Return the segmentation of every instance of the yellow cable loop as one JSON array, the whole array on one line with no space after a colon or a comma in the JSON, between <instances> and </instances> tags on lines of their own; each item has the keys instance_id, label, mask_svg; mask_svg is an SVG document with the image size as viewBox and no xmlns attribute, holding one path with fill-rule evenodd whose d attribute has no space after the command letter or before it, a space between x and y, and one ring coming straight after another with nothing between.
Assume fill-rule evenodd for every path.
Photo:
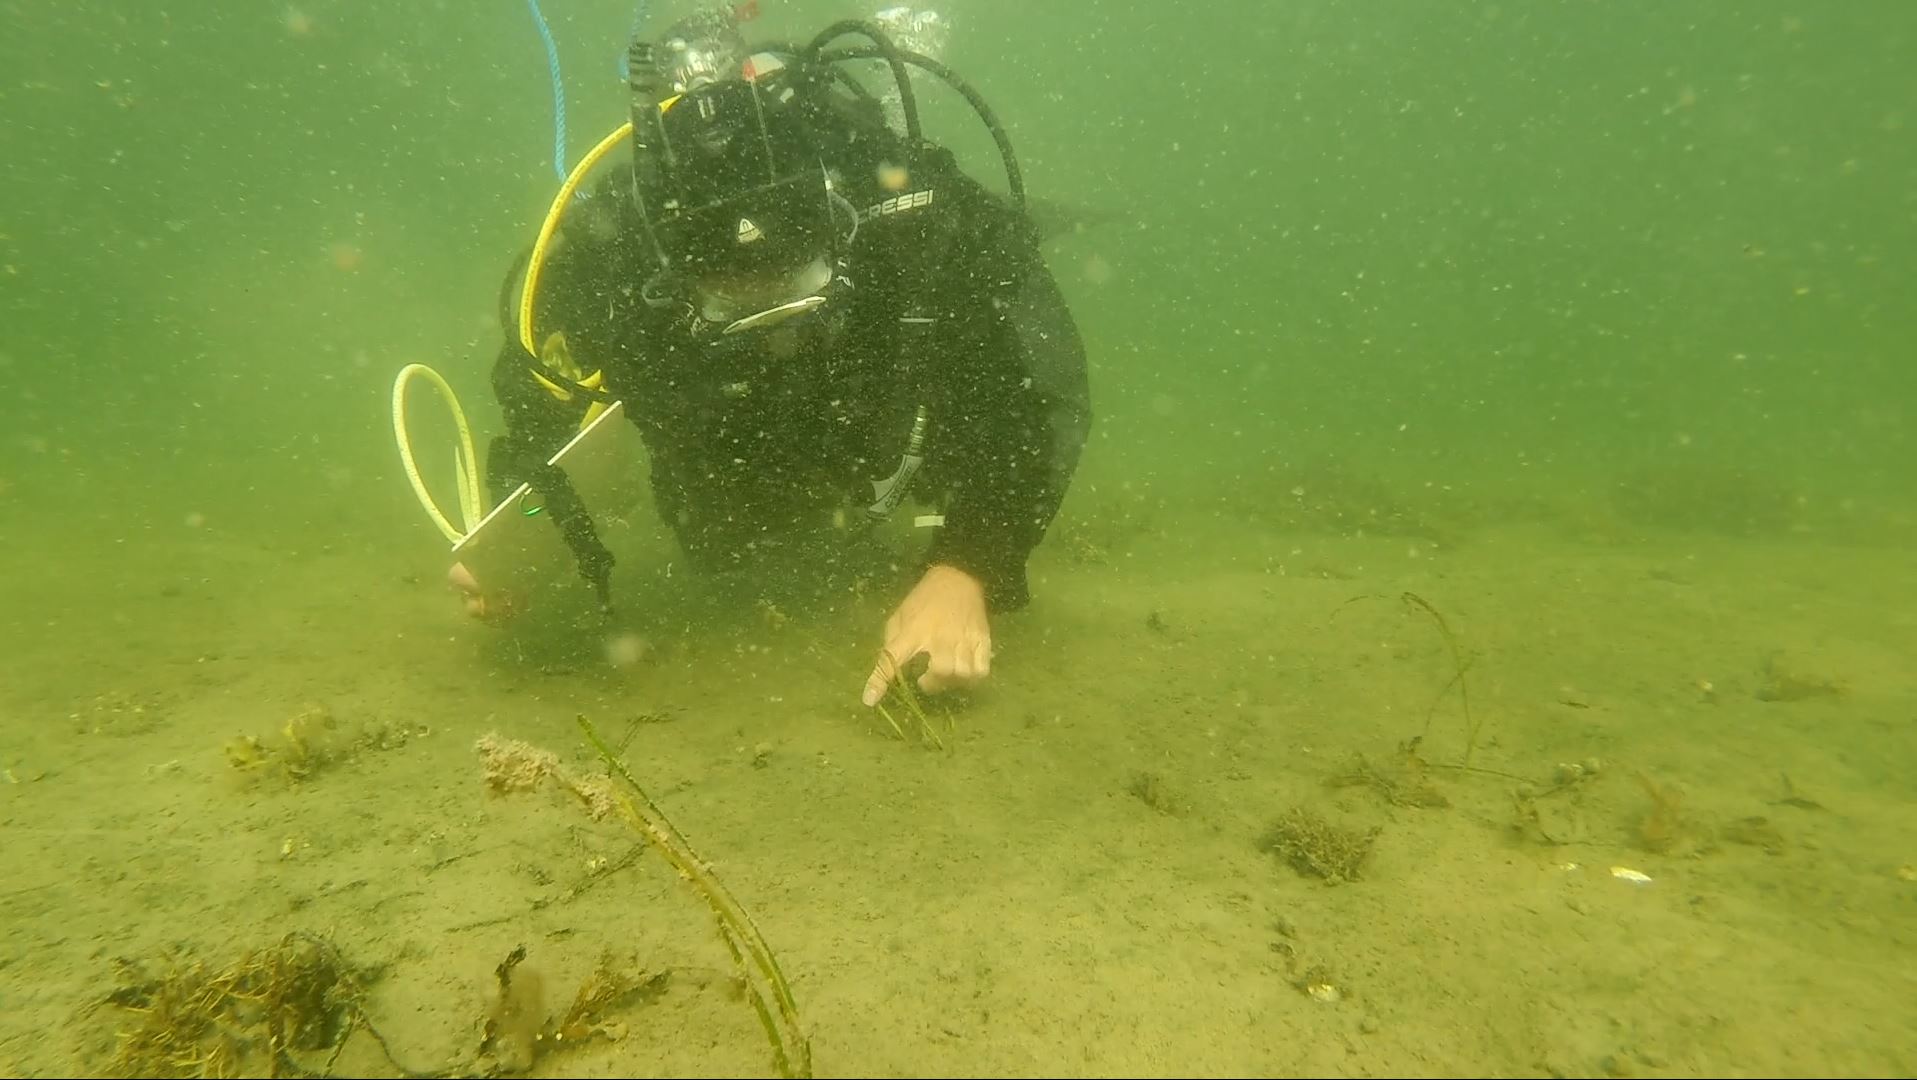
<instances>
[{"instance_id":1,"label":"yellow cable loop","mask_svg":"<svg viewBox=\"0 0 1917 1080\"><path fill-rule=\"evenodd\" d=\"M395 435L403 465L416 495L426 511L449 541L456 542L482 519L484 511L479 485L479 472L474 445L467 419L450 384L438 373L424 364L412 363L403 368L395 380L392 398L392 412ZM455 447L455 474L464 528L455 527L434 501L420 474L406 426L406 389L412 378L423 375L434 384L454 416L459 440Z\"/></svg>"}]
</instances>

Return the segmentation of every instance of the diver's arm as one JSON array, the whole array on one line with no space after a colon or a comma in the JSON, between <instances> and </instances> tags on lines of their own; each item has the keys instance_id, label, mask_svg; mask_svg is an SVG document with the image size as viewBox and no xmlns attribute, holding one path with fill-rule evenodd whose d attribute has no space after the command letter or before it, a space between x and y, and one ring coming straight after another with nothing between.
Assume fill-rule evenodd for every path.
<instances>
[{"instance_id":1,"label":"diver's arm","mask_svg":"<svg viewBox=\"0 0 1917 1080\"><path fill-rule=\"evenodd\" d=\"M954 454L953 489L941 529L928 552L928 562L960 569L981 582L992 610L1017 610L1030 600L1025 565L1056 514L1075 470L1091 423L1084 345L1057 285L1025 228L1005 224L993 262L977 262L966 275L978 302L968 306L951 354L937 359L952 381L934 439Z\"/></svg>"},{"instance_id":2,"label":"diver's arm","mask_svg":"<svg viewBox=\"0 0 1917 1080\"><path fill-rule=\"evenodd\" d=\"M534 375L539 363L513 337L504 343L491 372L494 392L504 414L505 430L490 441L486 466L489 493L495 504L525 482L541 494L545 511L559 528L578 565L581 575L594 587L602 604L610 603L610 578L614 557L597 537L591 517L561 470L546 462L577 433L581 412L551 395Z\"/></svg>"}]
</instances>

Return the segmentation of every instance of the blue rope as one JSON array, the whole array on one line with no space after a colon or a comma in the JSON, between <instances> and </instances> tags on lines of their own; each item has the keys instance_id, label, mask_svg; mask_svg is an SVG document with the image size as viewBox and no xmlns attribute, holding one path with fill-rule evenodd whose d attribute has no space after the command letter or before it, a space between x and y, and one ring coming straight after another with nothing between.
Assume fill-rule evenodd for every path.
<instances>
[{"instance_id":1,"label":"blue rope","mask_svg":"<svg viewBox=\"0 0 1917 1080\"><path fill-rule=\"evenodd\" d=\"M568 177L565 92L556 42L537 0L526 0L547 53L554 103L555 128L553 150L553 165L556 175L562 183ZM637 0L627 41L637 37L649 14L649 0ZM619 55L618 68L621 81L626 81L629 67L626 50L622 49Z\"/></svg>"},{"instance_id":2,"label":"blue rope","mask_svg":"<svg viewBox=\"0 0 1917 1080\"><path fill-rule=\"evenodd\" d=\"M537 0L527 0L528 4L547 53L554 101L555 126L553 156L553 163L556 175L563 182L568 174L566 158L566 120L564 87L556 43Z\"/></svg>"}]
</instances>

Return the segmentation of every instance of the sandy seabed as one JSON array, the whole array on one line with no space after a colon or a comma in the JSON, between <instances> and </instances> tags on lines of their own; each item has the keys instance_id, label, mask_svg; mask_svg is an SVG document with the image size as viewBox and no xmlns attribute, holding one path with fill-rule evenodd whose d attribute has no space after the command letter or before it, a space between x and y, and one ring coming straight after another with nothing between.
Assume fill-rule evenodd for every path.
<instances>
[{"instance_id":1,"label":"sandy seabed","mask_svg":"<svg viewBox=\"0 0 1917 1080\"><path fill-rule=\"evenodd\" d=\"M586 714L757 923L787 976L819 1075L1863 1075L1917 1071L1917 788L1917 616L1887 598L1917 595L1909 551L1794 538L1675 534L1602 544L1526 524L1483 529L1457 542L1294 534L1224 523L1110 542L1062 529L1034 561L1035 604L998 622L995 677L975 694L929 702L944 747L902 739L857 702L886 600L876 592L818 608L751 603L694 625L678 615L555 643L465 620L427 563L397 568L365 549L315 550L294 558L210 527L138 550L74 541L39 574L10 576L0 804L0 1074L107 1073L119 1038L142 1022L116 961L222 964L296 934L315 936L363 974L363 1010L387 1047L362 1034L293 1060L348 1076L479 1068L488 1018L500 1020L498 967L517 948L522 1023L557 1022L601 963L646 987L597 1009L581 1037L537 1044L531 1075L752 1075L773 1071L771 1050L702 899L625 824L550 786L509 793L487 784L476 742L489 733L544 749L580 776L603 771L574 721ZM1295 812L1372 840L1353 881L1328 881L1271 846L1272 828ZM1455 660L1433 611L1454 637L1478 739L1464 771L1467 728Z\"/></svg>"}]
</instances>

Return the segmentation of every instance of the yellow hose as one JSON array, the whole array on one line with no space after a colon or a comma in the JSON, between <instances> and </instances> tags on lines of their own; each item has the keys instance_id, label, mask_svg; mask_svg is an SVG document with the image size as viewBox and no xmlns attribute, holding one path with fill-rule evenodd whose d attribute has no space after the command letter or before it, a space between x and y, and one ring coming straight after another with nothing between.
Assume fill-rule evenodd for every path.
<instances>
[{"instance_id":1,"label":"yellow hose","mask_svg":"<svg viewBox=\"0 0 1917 1080\"><path fill-rule=\"evenodd\" d=\"M452 388L441 375L426 365L413 362L399 372L393 387L392 410L395 436L407 476L422 506L450 542L457 542L482 519L484 512L475 447L465 415ZM455 527L434 501L420 474L406 426L405 402L408 383L415 375L423 375L433 383L452 412L457 427L459 440L455 447L455 471L463 528Z\"/></svg>"},{"instance_id":2,"label":"yellow hose","mask_svg":"<svg viewBox=\"0 0 1917 1080\"><path fill-rule=\"evenodd\" d=\"M578 186L596 163L618 143L632 133L632 124L627 122L605 137L588 152L566 178L550 205L535 242L525 275L518 309L520 341L527 353L534 356L541 355L535 340L533 323L534 301L538 282L550 244L565 210Z\"/></svg>"}]
</instances>

